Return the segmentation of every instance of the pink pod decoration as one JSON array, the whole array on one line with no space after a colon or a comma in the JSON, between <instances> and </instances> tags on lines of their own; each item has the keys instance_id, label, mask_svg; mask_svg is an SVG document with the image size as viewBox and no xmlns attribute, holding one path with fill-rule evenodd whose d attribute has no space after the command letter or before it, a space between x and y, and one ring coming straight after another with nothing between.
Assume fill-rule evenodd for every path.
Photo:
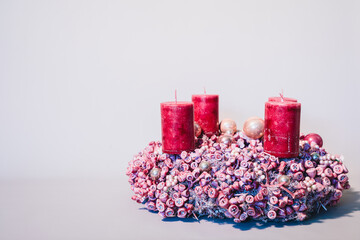
<instances>
[{"instance_id":1,"label":"pink pod decoration","mask_svg":"<svg viewBox=\"0 0 360 240\"><path fill-rule=\"evenodd\" d=\"M310 178L315 178L317 172L315 168L310 168L306 170L306 172Z\"/></svg>"},{"instance_id":2,"label":"pink pod decoration","mask_svg":"<svg viewBox=\"0 0 360 240\"><path fill-rule=\"evenodd\" d=\"M241 222L240 218L234 218L234 222L236 223L240 223Z\"/></svg>"},{"instance_id":3,"label":"pink pod decoration","mask_svg":"<svg viewBox=\"0 0 360 240\"><path fill-rule=\"evenodd\" d=\"M341 174L337 177L339 181L339 182L344 183L348 181L348 176L345 174Z\"/></svg>"},{"instance_id":4,"label":"pink pod decoration","mask_svg":"<svg viewBox=\"0 0 360 240\"><path fill-rule=\"evenodd\" d=\"M195 170L197 168L198 168L198 163L194 162L191 162L190 165L191 168ZM197 169L196 171L200 172L200 169Z\"/></svg>"},{"instance_id":5,"label":"pink pod decoration","mask_svg":"<svg viewBox=\"0 0 360 240\"><path fill-rule=\"evenodd\" d=\"M300 204L296 202L296 203L293 204L292 207L295 211L299 211L300 207Z\"/></svg>"},{"instance_id":6,"label":"pink pod decoration","mask_svg":"<svg viewBox=\"0 0 360 240\"><path fill-rule=\"evenodd\" d=\"M280 218L284 218L286 216L286 212L285 209L281 208L279 210L278 208L277 216Z\"/></svg>"},{"instance_id":7,"label":"pink pod decoration","mask_svg":"<svg viewBox=\"0 0 360 240\"><path fill-rule=\"evenodd\" d=\"M282 208L284 208L286 206L286 202L284 200L280 199L278 203L279 203L279 207Z\"/></svg>"},{"instance_id":8,"label":"pink pod decoration","mask_svg":"<svg viewBox=\"0 0 360 240\"><path fill-rule=\"evenodd\" d=\"M238 181L234 182L234 184L232 186L233 189L238 190L240 189L240 186Z\"/></svg>"},{"instance_id":9,"label":"pink pod decoration","mask_svg":"<svg viewBox=\"0 0 360 240\"><path fill-rule=\"evenodd\" d=\"M199 168L195 168L192 172L192 174L195 178L199 177L200 173L200 169Z\"/></svg>"},{"instance_id":10,"label":"pink pod decoration","mask_svg":"<svg viewBox=\"0 0 360 240\"><path fill-rule=\"evenodd\" d=\"M289 206L287 206L285 210L286 210L286 214L289 215L290 215L294 212L292 208Z\"/></svg>"},{"instance_id":11,"label":"pink pod decoration","mask_svg":"<svg viewBox=\"0 0 360 240\"><path fill-rule=\"evenodd\" d=\"M184 182L186 178L186 174L181 173L181 174L178 175L178 181L180 182Z\"/></svg>"},{"instance_id":12,"label":"pink pod decoration","mask_svg":"<svg viewBox=\"0 0 360 240\"><path fill-rule=\"evenodd\" d=\"M304 196L305 196L306 193L304 189L300 189L296 191L295 192L295 196L296 198L300 198Z\"/></svg>"},{"instance_id":13,"label":"pink pod decoration","mask_svg":"<svg viewBox=\"0 0 360 240\"><path fill-rule=\"evenodd\" d=\"M159 201L156 202L156 207L159 212L161 212L165 211L165 204L163 202Z\"/></svg>"},{"instance_id":14,"label":"pink pod decoration","mask_svg":"<svg viewBox=\"0 0 360 240\"><path fill-rule=\"evenodd\" d=\"M165 216L168 217L175 217L175 211L171 208L167 208L165 211Z\"/></svg>"},{"instance_id":15,"label":"pink pod decoration","mask_svg":"<svg viewBox=\"0 0 360 240\"><path fill-rule=\"evenodd\" d=\"M229 200L225 197L224 197L219 201L219 205L222 209L223 208L227 209L229 205Z\"/></svg>"},{"instance_id":16,"label":"pink pod decoration","mask_svg":"<svg viewBox=\"0 0 360 240\"><path fill-rule=\"evenodd\" d=\"M226 218L233 218L233 216L227 211L225 211L224 214Z\"/></svg>"},{"instance_id":17,"label":"pink pod decoration","mask_svg":"<svg viewBox=\"0 0 360 240\"><path fill-rule=\"evenodd\" d=\"M238 200L238 198L236 197L231 198L228 202L231 204L235 204L239 203Z\"/></svg>"},{"instance_id":18,"label":"pink pod decoration","mask_svg":"<svg viewBox=\"0 0 360 240\"><path fill-rule=\"evenodd\" d=\"M207 182L211 180L212 178L212 177L209 173L205 173L204 178Z\"/></svg>"},{"instance_id":19,"label":"pink pod decoration","mask_svg":"<svg viewBox=\"0 0 360 240\"><path fill-rule=\"evenodd\" d=\"M327 177L323 177L322 180L322 184L326 186L330 186L331 184L331 182L329 178Z\"/></svg>"},{"instance_id":20,"label":"pink pod decoration","mask_svg":"<svg viewBox=\"0 0 360 240\"><path fill-rule=\"evenodd\" d=\"M284 161L280 162L279 171L281 173L285 172L284 171L285 166L286 168L286 163L287 162Z\"/></svg>"},{"instance_id":21,"label":"pink pod decoration","mask_svg":"<svg viewBox=\"0 0 360 240\"><path fill-rule=\"evenodd\" d=\"M254 197L251 195L247 195L245 199L246 202L250 204L254 202Z\"/></svg>"},{"instance_id":22,"label":"pink pod decoration","mask_svg":"<svg viewBox=\"0 0 360 240\"><path fill-rule=\"evenodd\" d=\"M261 193L266 196L268 195L268 189L266 188L261 188Z\"/></svg>"},{"instance_id":23,"label":"pink pod decoration","mask_svg":"<svg viewBox=\"0 0 360 240\"><path fill-rule=\"evenodd\" d=\"M179 191L182 192L187 188L184 184L180 184L178 185L179 187Z\"/></svg>"},{"instance_id":24,"label":"pink pod decoration","mask_svg":"<svg viewBox=\"0 0 360 240\"><path fill-rule=\"evenodd\" d=\"M168 200L167 198L166 205L171 208L175 206L175 203L173 199L171 198L169 198Z\"/></svg>"},{"instance_id":25,"label":"pink pod decoration","mask_svg":"<svg viewBox=\"0 0 360 240\"><path fill-rule=\"evenodd\" d=\"M202 186L203 187L204 186L209 182L204 179L201 179L199 183L201 187Z\"/></svg>"},{"instance_id":26,"label":"pink pod decoration","mask_svg":"<svg viewBox=\"0 0 360 240\"><path fill-rule=\"evenodd\" d=\"M298 172L294 174L294 179L298 181L300 181L304 179L304 176L302 172Z\"/></svg>"},{"instance_id":27,"label":"pink pod decoration","mask_svg":"<svg viewBox=\"0 0 360 240\"><path fill-rule=\"evenodd\" d=\"M226 179L226 174L222 173L219 173L218 176L219 181L220 181L224 182Z\"/></svg>"},{"instance_id":28,"label":"pink pod decoration","mask_svg":"<svg viewBox=\"0 0 360 240\"><path fill-rule=\"evenodd\" d=\"M175 199L175 206L180 207L182 207L184 205L184 201L183 198L179 198L181 197Z\"/></svg>"},{"instance_id":29,"label":"pink pod decoration","mask_svg":"<svg viewBox=\"0 0 360 240\"><path fill-rule=\"evenodd\" d=\"M154 202L150 201L149 200L146 204L147 209L151 211L156 211L156 206Z\"/></svg>"},{"instance_id":30,"label":"pink pod decoration","mask_svg":"<svg viewBox=\"0 0 360 240\"><path fill-rule=\"evenodd\" d=\"M304 170L305 172L305 165L303 161L302 161L298 164L299 166L299 170L303 172Z\"/></svg>"},{"instance_id":31,"label":"pink pod decoration","mask_svg":"<svg viewBox=\"0 0 360 240\"><path fill-rule=\"evenodd\" d=\"M271 198L269 199L271 204L275 205L276 204L278 203L278 198L275 196L271 196L273 197L269 197Z\"/></svg>"},{"instance_id":32,"label":"pink pod decoration","mask_svg":"<svg viewBox=\"0 0 360 240\"><path fill-rule=\"evenodd\" d=\"M185 190L181 192L181 196L185 197L189 197L190 193L188 189Z\"/></svg>"},{"instance_id":33,"label":"pink pod decoration","mask_svg":"<svg viewBox=\"0 0 360 240\"><path fill-rule=\"evenodd\" d=\"M297 214L297 219L300 221L304 221L306 219L307 215L303 213L299 212Z\"/></svg>"},{"instance_id":34,"label":"pink pod decoration","mask_svg":"<svg viewBox=\"0 0 360 240\"><path fill-rule=\"evenodd\" d=\"M228 211L232 216L236 216L239 212L240 211L237 205L230 205L228 209Z\"/></svg>"},{"instance_id":35,"label":"pink pod decoration","mask_svg":"<svg viewBox=\"0 0 360 240\"><path fill-rule=\"evenodd\" d=\"M324 187L324 185L321 185L323 184L317 182L316 184L316 188L317 192L319 192L323 191Z\"/></svg>"},{"instance_id":36,"label":"pink pod decoration","mask_svg":"<svg viewBox=\"0 0 360 240\"><path fill-rule=\"evenodd\" d=\"M333 170L332 172L331 168L326 168L324 171L324 172L326 176L331 178L333 175Z\"/></svg>"},{"instance_id":37,"label":"pink pod decoration","mask_svg":"<svg viewBox=\"0 0 360 240\"><path fill-rule=\"evenodd\" d=\"M266 171L268 171L277 167L277 163L275 162L271 162L267 168Z\"/></svg>"},{"instance_id":38,"label":"pink pod decoration","mask_svg":"<svg viewBox=\"0 0 360 240\"><path fill-rule=\"evenodd\" d=\"M209 188L208 192L208 196L211 198L216 198L218 193L216 189L212 188Z\"/></svg>"},{"instance_id":39,"label":"pink pod decoration","mask_svg":"<svg viewBox=\"0 0 360 240\"><path fill-rule=\"evenodd\" d=\"M259 193L254 197L254 199L256 202L261 201L263 200L263 196L261 192L257 192Z\"/></svg>"},{"instance_id":40,"label":"pink pod decoration","mask_svg":"<svg viewBox=\"0 0 360 240\"><path fill-rule=\"evenodd\" d=\"M165 182L161 182L157 185L157 189L160 190L164 188L165 186Z\"/></svg>"},{"instance_id":41,"label":"pink pod decoration","mask_svg":"<svg viewBox=\"0 0 360 240\"><path fill-rule=\"evenodd\" d=\"M290 166L290 170L295 173L296 171L297 173L300 169L299 170L299 165L296 163L292 163Z\"/></svg>"},{"instance_id":42,"label":"pink pod decoration","mask_svg":"<svg viewBox=\"0 0 360 240\"><path fill-rule=\"evenodd\" d=\"M203 193L203 188L200 186L196 186L194 190L194 192L198 195L204 194Z\"/></svg>"},{"instance_id":43,"label":"pink pod decoration","mask_svg":"<svg viewBox=\"0 0 360 240\"><path fill-rule=\"evenodd\" d=\"M193 204L186 203L185 206L186 209L188 213L192 213L192 212L194 208Z\"/></svg>"},{"instance_id":44,"label":"pink pod decoration","mask_svg":"<svg viewBox=\"0 0 360 240\"><path fill-rule=\"evenodd\" d=\"M281 191L278 187L277 189L273 189L272 192L275 196L279 196L281 193Z\"/></svg>"},{"instance_id":45,"label":"pink pod decoration","mask_svg":"<svg viewBox=\"0 0 360 240\"><path fill-rule=\"evenodd\" d=\"M333 196L335 200L337 200L341 198L342 196L342 191L338 189L336 189Z\"/></svg>"},{"instance_id":46,"label":"pink pod decoration","mask_svg":"<svg viewBox=\"0 0 360 240\"><path fill-rule=\"evenodd\" d=\"M246 220L248 216L246 212L244 212L240 215L239 220L241 221L245 221Z\"/></svg>"},{"instance_id":47,"label":"pink pod decoration","mask_svg":"<svg viewBox=\"0 0 360 240\"><path fill-rule=\"evenodd\" d=\"M326 169L322 166L318 166L317 168L316 166L317 174L317 175L321 175L324 171Z\"/></svg>"},{"instance_id":48,"label":"pink pod decoration","mask_svg":"<svg viewBox=\"0 0 360 240\"><path fill-rule=\"evenodd\" d=\"M269 219L273 219L272 220L276 218L277 215L275 211L273 210L269 210L271 211L268 211L267 215Z\"/></svg>"},{"instance_id":49,"label":"pink pod decoration","mask_svg":"<svg viewBox=\"0 0 360 240\"><path fill-rule=\"evenodd\" d=\"M164 192L160 194L159 199L163 202L165 203L166 202L168 198L168 194L165 192Z\"/></svg>"},{"instance_id":50,"label":"pink pod decoration","mask_svg":"<svg viewBox=\"0 0 360 240\"><path fill-rule=\"evenodd\" d=\"M305 160L305 167L308 168L313 168L314 166L313 162L311 160L307 160L306 162Z\"/></svg>"},{"instance_id":51,"label":"pink pod decoration","mask_svg":"<svg viewBox=\"0 0 360 240\"><path fill-rule=\"evenodd\" d=\"M234 171L234 175L239 178L242 176L243 176L244 172L242 171L244 170L238 169Z\"/></svg>"},{"instance_id":52,"label":"pink pod decoration","mask_svg":"<svg viewBox=\"0 0 360 240\"><path fill-rule=\"evenodd\" d=\"M190 182L194 180L194 175L193 177L192 173L188 173L186 177L186 180Z\"/></svg>"},{"instance_id":53,"label":"pink pod decoration","mask_svg":"<svg viewBox=\"0 0 360 240\"><path fill-rule=\"evenodd\" d=\"M172 194L172 198L175 199L180 198L180 193L179 192L175 192Z\"/></svg>"},{"instance_id":54,"label":"pink pod decoration","mask_svg":"<svg viewBox=\"0 0 360 240\"><path fill-rule=\"evenodd\" d=\"M241 194L238 198L238 203L244 203L245 201L246 194L245 196L245 194Z\"/></svg>"},{"instance_id":55,"label":"pink pod decoration","mask_svg":"<svg viewBox=\"0 0 360 240\"><path fill-rule=\"evenodd\" d=\"M187 212L185 208L179 208L177 212L177 216L180 218L185 218L187 214Z\"/></svg>"},{"instance_id":56,"label":"pink pod decoration","mask_svg":"<svg viewBox=\"0 0 360 240\"><path fill-rule=\"evenodd\" d=\"M304 203L300 205L299 211L302 212L307 210L309 208L305 205L307 204L304 204Z\"/></svg>"},{"instance_id":57,"label":"pink pod decoration","mask_svg":"<svg viewBox=\"0 0 360 240\"><path fill-rule=\"evenodd\" d=\"M334 173L339 174L341 174L343 171L343 167L340 165L338 164L334 166L333 169Z\"/></svg>"},{"instance_id":58,"label":"pink pod decoration","mask_svg":"<svg viewBox=\"0 0 360 240\"><path fill-rule=\"evenodd\" d=\"M254 208L253 207L249 207L246 211L246 212L248 216L253 216L251 217L255 216L256 213Z\"/></svg>"}]
</instances>

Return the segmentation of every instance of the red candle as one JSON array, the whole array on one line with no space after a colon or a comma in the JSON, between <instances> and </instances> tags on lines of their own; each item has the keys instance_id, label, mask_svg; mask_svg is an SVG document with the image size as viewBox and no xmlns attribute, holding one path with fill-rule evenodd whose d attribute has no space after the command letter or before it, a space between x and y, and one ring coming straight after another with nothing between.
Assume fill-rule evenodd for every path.
<instances>
[{"instance_id":1,"label":"red candle","mask_svg":"<svg viewBox=\"0 0 360 240\"><path fill-rule=\"evenodd\" d=\"M218 132L219 126L218 127L219 115L219 110L218 112L219 104L219 96L217 95L213 95L204 94L200 95L192 95L192 101L194 104L194 117L195 121L199 124L201 128L207 136L210 136Z\"/></svg>"},{"instance_id":2,"label":"red candle","mask_svg":"<svg viewBox=\"0 0 360 240\"><path fill-rule=\"evenodd\" d=\"M268 99L270 100L265 104L265 120L264 143L264 151L277 157L282 158L288 158L297 157L299 154L300 121L301 104L297 102L297 100L289 98L277 97L273 97Z\"/></svg>"},{"instance_id":3,"label":"red candle","mask_svg":"<svg viewBox=\"0 0 360 240\"><path fill-rule=\"evenodd\" d=\"M173 154L179 154L183 151L193 151L195 147L194 128L193 103L189 102L166 102L161 104L161 113L162 135L162 148L164 153Z\"/></svg>"}]
</instances>

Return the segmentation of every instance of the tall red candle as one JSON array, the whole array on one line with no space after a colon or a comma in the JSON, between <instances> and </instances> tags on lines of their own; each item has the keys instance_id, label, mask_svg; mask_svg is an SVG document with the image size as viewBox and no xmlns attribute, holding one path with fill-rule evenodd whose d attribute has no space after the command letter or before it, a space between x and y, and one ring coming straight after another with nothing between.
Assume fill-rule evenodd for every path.
<instances>
[{"instance_id":1,"label":"tall red candle","mask_svg":"<svg viewBox=\"0 0 360 240\"><path fill-rule=\"evenodd\" d=\"M164 153L173 154L179 154L183 151L190 151L194 150L195 146L194 129L194 124L193 103L189 102L166 102L161 104L161 113L162 135L162 147Z\"/></svg>"},{"instance_id":2,"label":"tall red candle","mask_svg":"<svg viewBox=\"0 0 360 240\"><path fill-rule=\"evenodd\" d=\"M197 122L207 136L210 136L218 132L219 126L218 127L219 115L219 96L217 95L213 95L204 94L200 95L192 95L192 101L194 104L194 116L195 122Z\"/></svg>"},{"instance_id":3,"label":"tall red candle","mask_svg":"<svg viewBox=\"0 0 360 240\"><path fill-rule=\"evenodd\" d=\"M289 98L277 97L273 97L268 99L270 100L265 104L265 120L264 143L264 151L277 157L282 158L288 158L297 157L299 153L300 121L301 105L297 100Z\"/></svg>"}]
</instances>

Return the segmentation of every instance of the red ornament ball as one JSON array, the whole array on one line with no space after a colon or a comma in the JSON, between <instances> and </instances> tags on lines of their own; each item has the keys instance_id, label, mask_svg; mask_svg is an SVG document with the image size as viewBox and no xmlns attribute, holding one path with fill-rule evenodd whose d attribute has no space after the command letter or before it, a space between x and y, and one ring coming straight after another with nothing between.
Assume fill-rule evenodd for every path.
<instances>
[{"instance_id":1,"label":"red ornament ball","mask_svg":"<svg viewBox=\"0 0 360 240\"><path fill-rule=\"evenodd\" d=\"M304 140L310 142L308 143L314 142L320 147L324 146L323 145L323 140L319 134L313 133L309 133L311 134L307 134L304 138Z\"/></svg>"}]
</instances>

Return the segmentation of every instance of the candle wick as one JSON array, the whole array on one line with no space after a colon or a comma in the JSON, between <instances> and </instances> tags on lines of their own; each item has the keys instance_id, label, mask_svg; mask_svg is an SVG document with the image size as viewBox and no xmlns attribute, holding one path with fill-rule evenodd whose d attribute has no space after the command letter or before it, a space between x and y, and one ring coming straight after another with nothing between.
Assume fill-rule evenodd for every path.
<instances>
[{"instance_id":1,"label":"candle wick","mask_svg":"<svg viewBox=\"0 0 360 240\"><path fill-rule=\"evenodd\" d=\"M175 88L175 102L177 105L177 90Z\"/></svg>"},{"instance_id":2,"label":"candle wick","mask_svg":"<svg viewBox=\"0 0 360 240\"><path fill-rule=\"evenodd\" d=\"M282 88L280 95L282 103L283 101L284 103L284 99L283 90Z\"/></svg>"}]
</instances>

